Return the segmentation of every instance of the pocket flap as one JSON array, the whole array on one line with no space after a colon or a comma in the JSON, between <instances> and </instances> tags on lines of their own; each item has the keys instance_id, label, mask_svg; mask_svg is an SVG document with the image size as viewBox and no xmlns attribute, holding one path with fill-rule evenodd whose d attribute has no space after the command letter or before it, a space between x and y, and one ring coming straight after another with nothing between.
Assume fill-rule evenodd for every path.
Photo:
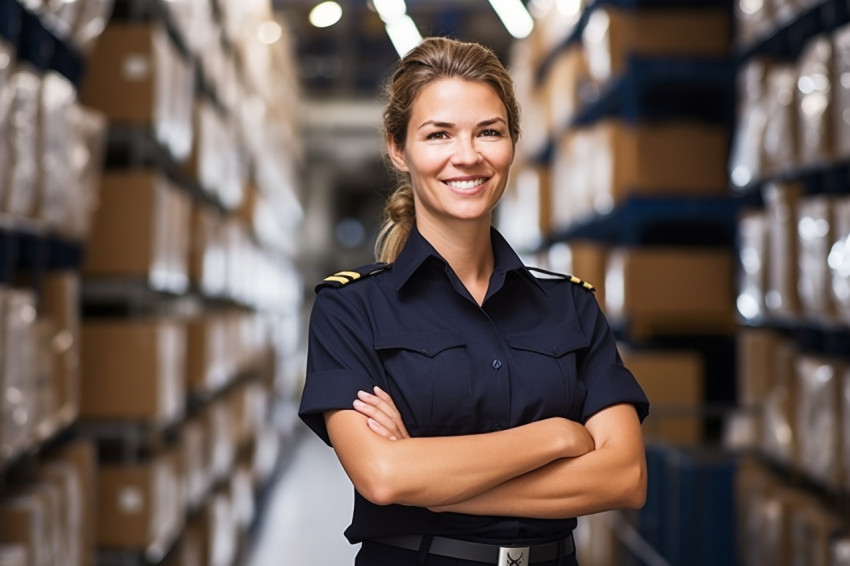
<instances>
[{"instance_id":1,"label":"pocket flap","mask_svg":"<svg viewBox=\"0 0 850 566\"><path fill-rule=\"evenodd\" d=\"M429 357L433 357L445 350L452 348L465 346L465 342L459 335L449 332L437 332L435 333L398 333L376 336L374 346L378 350L401 349L422 354Z\"/></svg>"},{"instance_id":2,"label":"pocket flap","mask_svg":"<svg viewBox=\"0 0 850 566\"><path fill-rule=\"evenodd\" d=\"M556 358L588 346L589 342L579 327L575 324L562 324L544 329L538 329L508 336L508 342L515 349L530 351Z\"/></svg>"}]
</instances>

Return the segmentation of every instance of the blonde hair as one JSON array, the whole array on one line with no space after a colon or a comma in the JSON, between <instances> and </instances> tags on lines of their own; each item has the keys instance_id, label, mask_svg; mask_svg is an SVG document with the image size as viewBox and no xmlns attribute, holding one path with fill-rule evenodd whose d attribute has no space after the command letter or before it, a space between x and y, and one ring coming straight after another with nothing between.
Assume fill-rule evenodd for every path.
<instances>
[{"instance_id":1,"label":"blonde hair","mask_svg":"<svg viewBox=\"0 0 850 566\"><path fill-rule=\"evenodd\" d=\"M423 89L434 81L445 78L458 78L470 81L482 82L492 87L507 109L509 134L513 143L517 142L520 132L519 108L514 92L511 77L494 52L488 48L474 42L463 42L446 38L427 38L398 62L384 90L386 104L383 116L383 130L385 139L390 138L398 148L403 149L410 117L415 99ZM375 251L378 261L391 262L395 260L404 246L415 222L413 188L408 175L396 170L400 183L387 199L384 211L384 220L376 242Z\"/></svg>"}]
</instances>

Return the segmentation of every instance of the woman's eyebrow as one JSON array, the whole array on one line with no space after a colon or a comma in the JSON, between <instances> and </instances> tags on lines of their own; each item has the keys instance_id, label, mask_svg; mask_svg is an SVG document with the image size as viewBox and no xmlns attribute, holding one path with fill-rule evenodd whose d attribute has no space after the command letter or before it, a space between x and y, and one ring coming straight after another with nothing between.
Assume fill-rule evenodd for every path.
<instances>
[{"instance_id":1,"label":"woman's eyebrow","mask_svg":"<svg viewBox=\"0 0 850 566\"><path fill-rule=\"evenodd\" d=\"M421 129L427 126L432 126L440 128L452 128L456 125L454 123L437 121L435 120L427 120L420 125L417 129ZM507 123L505 119L501 117L495 117L483 121L478 123L477 127L489 126L498 122Z\"/></svg>"}]
</instances>

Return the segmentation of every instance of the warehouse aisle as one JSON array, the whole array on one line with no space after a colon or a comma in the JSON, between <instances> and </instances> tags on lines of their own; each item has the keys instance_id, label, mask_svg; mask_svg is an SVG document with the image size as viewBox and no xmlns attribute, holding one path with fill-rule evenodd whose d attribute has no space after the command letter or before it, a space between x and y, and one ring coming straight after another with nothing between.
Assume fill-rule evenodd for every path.
<instances>
[{"instance_id":1,"label":"warehouse aisle","mask_svg":"<svg viewBox=\"0 0 850 566\"><path fill-rule=\"evenodd\" d=\"M267 504L248 566L281 566L287 564L303 564L313 566L343 566L352 565L357 548L349 544L342 534L350 520L353 503L353 492L349 481L331 449L326 446L313 434L303 433L293 448L296 452L270 493L271 500Z\"/></svg>"}]
</instances>

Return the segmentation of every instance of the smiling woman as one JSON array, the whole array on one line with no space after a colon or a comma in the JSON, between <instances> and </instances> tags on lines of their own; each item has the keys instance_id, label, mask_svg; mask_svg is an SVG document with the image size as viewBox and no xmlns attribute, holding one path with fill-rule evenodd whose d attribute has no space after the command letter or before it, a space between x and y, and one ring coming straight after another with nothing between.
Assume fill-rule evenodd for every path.
<instances>
[{"instance_id":1,"label":"smiling woman","mask_svg":"<svg viewBox=\"0 0 850 566\"><path fill-rule=\"evenodd\" d=\"M648 412L647 399L617 353L614 338L593 296L591 286L563 274L539 280L491 225L491 214L505 188L519 134L519 113L509 75L493 53L480 45L430 37L401 60L388 84L384 128L388 160L399 176L399 185L387 201L385 222L376 251L382 263L336 273L319 285L310 324L307 376L300 411L303 421L333 448L355 488L354 518L345 535L353 543L363 542L354 564L362 566L577 565L572 534L578 515L620 507L639 507L645 498L646 476L640 422Z\"/></svg>"}]
</instances>

